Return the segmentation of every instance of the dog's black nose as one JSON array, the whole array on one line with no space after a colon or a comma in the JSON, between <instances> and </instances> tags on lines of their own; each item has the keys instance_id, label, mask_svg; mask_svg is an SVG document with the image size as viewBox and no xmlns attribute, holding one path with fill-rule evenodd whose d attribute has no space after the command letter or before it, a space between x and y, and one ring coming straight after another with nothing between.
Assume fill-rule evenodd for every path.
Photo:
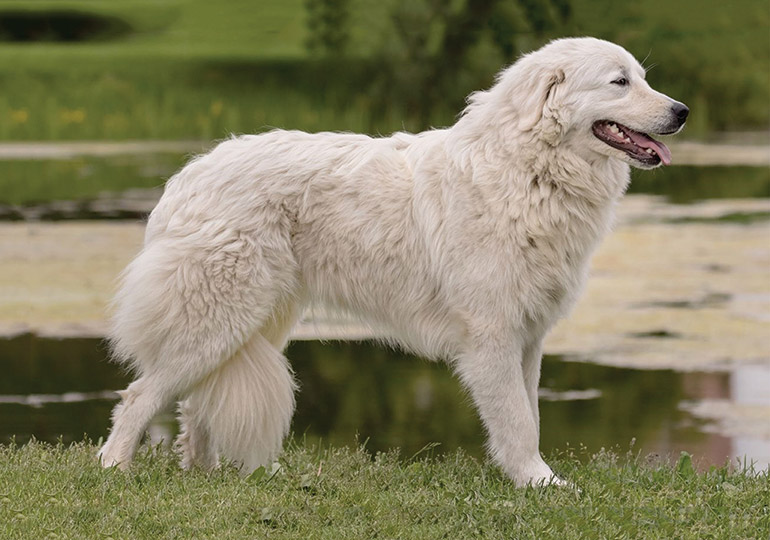
<instances>
[{"instance_id":1,"label":"dog's black nose","mask_svg":"<svg viewBox=\"0 0 770 540\"><path fill-rule=\"evenodd\" d=\"M672 108L673 113L679 121L680 126L684 124L689 114L689 108L685 105L676 101Z\"/></svg>"}]
</instances>

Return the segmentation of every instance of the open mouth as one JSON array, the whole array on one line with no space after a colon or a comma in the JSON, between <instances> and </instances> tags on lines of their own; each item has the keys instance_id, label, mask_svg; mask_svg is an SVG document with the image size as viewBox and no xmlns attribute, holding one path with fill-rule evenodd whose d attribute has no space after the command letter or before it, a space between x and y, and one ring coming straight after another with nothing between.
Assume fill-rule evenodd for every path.
<instances>
[{"instance_id":1,"label":"open mouth","mask_svg":"<svg viewBox=\"0 0 770 540\"><path fill-rule=\"evenodd\" d=\"M592 129L596 137L610 146L623 151L632 158L646 165L657 165L661 163L668 166L671 162L671 154L666 145L652 138L648 135L631 129L618 123L607 120L594 122Z\"/></svg>"}]
</instances>

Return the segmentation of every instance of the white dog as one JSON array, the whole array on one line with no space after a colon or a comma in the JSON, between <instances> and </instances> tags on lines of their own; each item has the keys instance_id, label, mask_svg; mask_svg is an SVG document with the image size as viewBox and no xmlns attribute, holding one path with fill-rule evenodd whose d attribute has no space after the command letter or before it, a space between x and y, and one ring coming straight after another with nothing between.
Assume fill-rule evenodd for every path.
<instances>
[{"instance_id":1,"label":"white dog","mask_svg":"<svg viewBox=\"0 0 770 540\"><path fill-rule=\"evenodd\" d=\"M463 115L452 128L380 138L350 134L280 131L234 138L190 162L168 182L164 194L148 221L144 249L126 270L115 303L112 337L115 354L139 374L115 409L113 429L99 456L104 466L128 465L150 420L161 409L180 399L182 465L214 467L221 456L249 471L276 458L291 423L295 388L292 372L282 352L293 325L307 304L325 305L353 313L406 348L424 357L448 360L469 391L488 432L491 457L518 484L560 482L539 454L538 386L543 339L548 329L571 307L584 282L591 253L612 224L614 208L629 182L629 165L646 169L670 163L670 150L644 133L671 134L681 130L689 109L648 86L642 66L620 46L590 38L557 40L504 69L491 89L473 94Z\"/></svg>"}]
</instances>

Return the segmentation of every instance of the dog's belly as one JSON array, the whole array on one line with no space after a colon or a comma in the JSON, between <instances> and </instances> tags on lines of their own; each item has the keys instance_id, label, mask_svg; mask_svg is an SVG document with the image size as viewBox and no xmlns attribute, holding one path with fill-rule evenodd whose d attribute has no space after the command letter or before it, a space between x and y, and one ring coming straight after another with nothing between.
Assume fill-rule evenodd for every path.
<instances>
[{"instance_id":1,"label":"dog's belly","mask_svg":"<svg viewBox=\"0 0 770 540\"><path fill-rule=\"evenodd\" d=\"M445 358L457 353L462 333L460 323L446 302L439 282L432 274L427 257L409 230L375 222L368 231L323 220L299 231L294 237L294 247L304 287L312 303L348 312L372 326L378 337L395 339L408 349L430 358Z\"/></svg>"}]
</instances>

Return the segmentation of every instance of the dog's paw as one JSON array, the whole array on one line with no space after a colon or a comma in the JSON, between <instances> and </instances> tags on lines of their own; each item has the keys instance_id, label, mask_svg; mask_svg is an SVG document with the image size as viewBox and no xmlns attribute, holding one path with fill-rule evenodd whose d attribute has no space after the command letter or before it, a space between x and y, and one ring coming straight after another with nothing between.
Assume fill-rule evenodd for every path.
<instances>
[{"instance_id":1,"label":"dog's paw","mask_svg":"<svg viewBox=\"0 0 770 540\"><path fill-rule=\"evenodd\" d=\"M531 479L527 486L542 488L549 487L557 487L563 489L574 491L578 494L582 494L582 490L576 485L574 483L552 474L551 476L534 479Z\"/></svg>"},{"instance_id":2,"label":"dog's paw","mask_svg":"<svg viewBox=\"0 0 770 540\"><path fill-rule=\"evenodd\" d=\"M564 487L570 487L573 485L571 483L559 477L554 474L550 474L552 475L539 477L534 477L529 480L526 485L533 487L547 487L551 486Z\"/></svg>"},{"instance_id":3,"label":"dog's paw","mask_svg":"<svg viewBox=\"0 0 770 540\"><path fill-rule=\"evenodd\" d=\"M128 466L129 460L121 459L117 454L117 452L112 451L108 444L107 444L101 448L97 454L97 459L103 468L111 468L116 467L124 471Z\"/></svg>"},{"instance_id":4,"label":"dog's paw","mask_svg":"<svg viewBox=\"0 0 770 540\"><path fill-rule=\"evenodd\" d=\"M540 488L553 486L561 488L574 489L578 489L574 484L556 475L550 467L538 455L528 462L526 468L520 469L515 473L510 475L518 487L536 487Z\"/></svg>"},{"instance_id":5,"label":"dog's paw","mask_svg":"<svg viewBox=\"0 0 770 540\"><path fill-rule=\"evenodd\" d=\"M513 479L517 487L531 487L560 486L566 486L570 483L560 478L559 478L545 462L538 453L531 460L519 462L519 466L511 472L509 472L509 476Z\"/></svg>"}]
</instances>

